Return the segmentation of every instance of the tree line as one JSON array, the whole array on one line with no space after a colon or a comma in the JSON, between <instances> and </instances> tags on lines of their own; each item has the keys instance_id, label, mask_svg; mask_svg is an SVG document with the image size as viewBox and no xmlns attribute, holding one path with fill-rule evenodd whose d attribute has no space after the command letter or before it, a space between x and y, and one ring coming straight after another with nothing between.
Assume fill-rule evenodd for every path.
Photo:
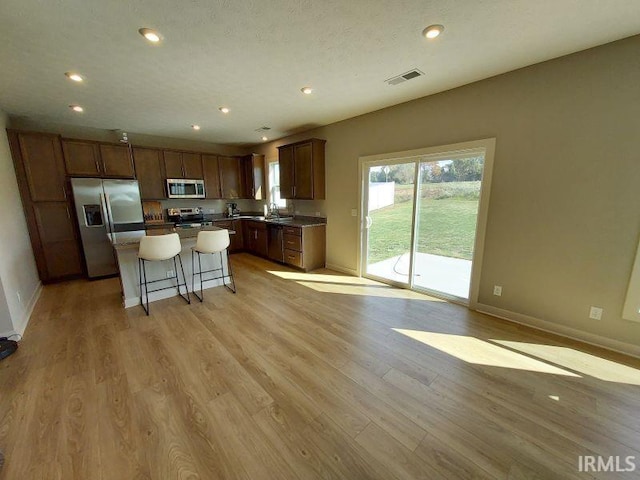
<instances>
[{"instance_id":1,"label":"tree line","mask_svg":"<svg viewBox=\"0 0 640 480\"><path fill-rule=\"evenodd\" d=\"M448 161L425 163L420 163L421 175L422 183L434 183L464 181L474 181L481 180L482 174L484 156L479 157L465 158ZM415 167L413 163L409 164L401 164L385 167L377 171L371 171L370 176L370 182L395 182L399 184L414 184Z\"/></svg>"}]
</instances>

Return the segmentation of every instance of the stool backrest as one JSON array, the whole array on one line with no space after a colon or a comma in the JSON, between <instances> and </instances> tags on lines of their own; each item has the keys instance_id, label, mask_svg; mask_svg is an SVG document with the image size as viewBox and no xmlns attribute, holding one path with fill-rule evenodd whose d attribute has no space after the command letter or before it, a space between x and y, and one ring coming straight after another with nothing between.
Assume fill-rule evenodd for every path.
<instances>
[{"instance_id":1,"label":"stool backrest","mask_svg":"<svg viewBox=\"0 0 640 480\"><path fill-rule=\"evenodd\" d=\"M198 233L196 245L196 250L203 253L213 253L225 250L230 244L230 239L228 230L224 229L225 230L205 231L201 231Z\"/></svg>"},{"instance_id":2,"label":"stool backrest","mask_svg":"<svg viewBox=\"0 0 640 480\"><path fill-rule=\"evenodd\" d=\"M139 248L138 257L145 260L156 261L166 260L174 257L181 252L181 244L180 239L177 233L170 233L172 234L145 236L141 237Z\"/></svg>"}]
</instances>

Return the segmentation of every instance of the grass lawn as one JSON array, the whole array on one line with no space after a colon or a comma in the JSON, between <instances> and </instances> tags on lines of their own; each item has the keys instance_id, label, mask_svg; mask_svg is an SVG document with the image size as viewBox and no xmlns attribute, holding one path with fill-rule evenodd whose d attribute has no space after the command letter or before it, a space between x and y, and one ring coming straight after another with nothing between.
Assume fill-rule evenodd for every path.
<instances>
[{"instance_id":1,"label":"grass lawn","mask_svg":"<svg viewBox=\"0 0 640 480\"><path fill-rule=\"evenodd\" d=\"M463 182L455 182L447 191L456 191L456 196L436 195L440 199L432 198L434 189L446 190L447 184L427 184L419 203L418 233L417 248L418 252L471 260L477 219L478 199L468 193L471 187L460 186ZM372 224L369 234L369 262L374 263L410 251L412 202L408 200L371 212ZM396 185L396 200L405 200L412 185ZM479 189L479 181L471 189ZM466 190L460 195L461 190Z\"/></svg>"}]
</instances>

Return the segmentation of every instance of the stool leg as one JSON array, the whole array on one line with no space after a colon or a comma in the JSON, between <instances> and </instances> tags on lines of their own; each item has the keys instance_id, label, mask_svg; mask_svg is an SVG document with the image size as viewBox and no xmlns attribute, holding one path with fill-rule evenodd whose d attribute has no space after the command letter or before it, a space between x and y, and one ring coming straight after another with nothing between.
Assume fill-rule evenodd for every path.
<instances>
[{"instance_id":1,"label":"stool leg","mask_svg":"<svg viewBox=\"0 0 640 480\"><path fill-rule=\"evenodd\" d=\"M192 292L197 299L201 302L203 301L202 284L202 269L200 259L200 252L196 252L192 249ZM195 284L195 278L198 274L200 278L200 286L201 294L199 297L196 291ZM195 267L195 253L198 256L199 272L196 272Z\"/></svg>"},{"instance_id":2,"label":"stool leg","mask_svg":"<svg viewBox=\"0 0 640 480\"><path fill-rule=\"evenodd\" d=\"M187 284L186 277L184 273L183 265L180 254L179 254L175 256L177 256L180 262L181 270L184 283L183 284L185 288L186 292L186 299L180 292L180 286L179 279L177 271L177 265L176 268L176 278L178 286L178 292L181 297L189 304L191 303ZM174 266L176 261L174 256Z\"/></svg>"},{"instance_id":3,"label":"stool leg","mask_svg":"<svg viewBox=\"0 0 640 480\"><path fill-rule=\"evenodd\" d=\"M203 291L203 277L201 261L201 253L197 252L199 268L200 287L201 297L200 295L200 300L202 303L204 298Z\"/></svg>"},{"instance_id":4,"label":"stool leg","mask_svg":"<svg viewBox=\"0 0 640 480\"><path fill-rule=\"evenodd\" d=\"M229 278L230 278L233 285L233 289L225 284L225 288L226 287L235 294L236 292L236 287L235 282L232 271L232 268L229 255L228 249L225 249L226 256L227 260L227 264L229 273ZM223 284L224 282L224 269L223 271ZM221 256L221 262L222 260L222 252L220 252Z\"/></svg>"},{"instance_id":5,"label":"stool leg","mask_svg":"<svg viewBox=\"0 0 640 480\"><path fill-rule=\"evenodd\" d=\"M145 260L139 258L140 283L140 294L141 304L147 316L149 316L149 307L148 286L147 281L145 264ZM143 299L142 288L143 276L144 274L144 286L146 301L146 307Z\"/></svg>"}]
</instances>

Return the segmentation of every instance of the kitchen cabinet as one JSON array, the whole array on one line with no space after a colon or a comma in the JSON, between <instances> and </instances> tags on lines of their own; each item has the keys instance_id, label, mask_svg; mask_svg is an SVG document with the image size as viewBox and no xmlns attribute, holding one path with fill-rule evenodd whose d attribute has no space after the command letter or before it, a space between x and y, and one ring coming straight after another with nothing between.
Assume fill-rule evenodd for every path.
<instances>
[{"instance_id":1,"label":"kitchen cabinet","mask_svg":"<svg viewBox=\"0 0 640 480\"><path fill-rule=\"evenodd\" d=\"M235 231L235 234L230 234L230 239L229 252L233 253L244 250L243 233L243 227L242 220L219 220L214 222L215 226L226 229Z\"/></svg>"},{"instance_id":2,"label":"kitchen cabinet","mask_svg":"<svg viewBox=\"0 0 640 480\"><path fill-rule=\"evenodd\" d=\"M282 198L297 199L325 199L325 140L315 138L279 147L280 192Z\"/></svg>"},{"instance_id":3,"label":"kitchen cabinet","mask_svg":"<svg viewBox=\"0 0 640 480\"><path fill-rule=\"evenodd\" d=\"M131 155L131 151L129 145L118 144L116 145L100 143L99 146L103 177L114 178L134 178L134 170Z\"/></svg>"},{"instance_id":4,"label":"kitchen cabinet","mask_svg":"<svg viewBox=\"0 0 640 480\"><path fill-rule=\"evenodd\" d=\"M67 194L64 159L60 138L56 135L7 131L21 198L40 279L46 283L70 277L80 276L83 272L81 251L74 222L71 214L73 210Z\"/></svg>"},{"instance_id":5,"label":"kitchen cabinet","mask_svg":"<svg viewBox=\"0 0 640 480\"><path fill-rule=\"evenodd\" d=\"M218 157L215 155L207 154L203 154L202 159L203 175L205 183L206 199L218 199L223 198L222 195L220 179L220 173Z\"/></svg>"},{"instance_id":6,"label":"kitchen cabinet","mask_svg":"<svg viewBox=\"0 0 640 480\"><path fill-rule=\"evenodd\" d=\"M134 178L134 171L129 145L99 143L69 139L63 139L62 144L64 155L64 160L67 174L73 176L85 176L109 178Z\"/></svg>"},{"instance_id":7,"label":"kitchen cabinet","mask_svg":"<svg viewBox=\"0 0 640 480\"><path fill-rule=\"evenodd\" d=\"M241 158L243 181L243 192L242 197L251 199L260 200L266 199L266 193L264 189L266 185L265 177L265 159L264 155L252 154Z\"/></svg>"},{"instance_id":8,"label":"kitchen cabinet","mask_svg":"<svg viewBox=\"0 0 640 480\"><path fill-rule=\"evenodd\" d=\"M241 198L243 188L242 187L243 182L241 166L239 157L225 156L219 156L218 158L220 175L219 174L220 179L222 198L227 199L236 199Z\"/></svg>"},{"instance_id":9,"label":"kitchen cabinet","mask_svg":"<svg viewBox=\"0 0 640 480\"><path fill-rule=\"evenodd\" d=\"M64 160L67 174L75 176L100 176L101 172L99 156L99 152L97 144L66 139L62 139L62 144L64 155Z\"/></svg>"},{"instance_id":10,"label":"kitchen cabinet","mask_svg":"<svg viewBox=\"0 0 640 480\"><path fill-rule=\"evenodd\" d=\"M158 149L135 147L133 149L133 157L135 168L136 176L138 180L142 200L157 200L166 198L165 187L165 181L162 172L162 151Z\"/></svg>"},{"instance_id":11,"label":"kitchen cabinet","mask_svg":"<svg viewBox=\"0 0 640 480\"><path fill-rule=\"evenodd\" d=\"M267 225L262 222L247 220L243 220L244 233L243 231L244 239L244 244L245 250L263 257L268 257L268 240Z\"/></svg>"},{"instance_id":12,"label":"kitchen cabinet","mask_svg":"<svg viewBox=\"0 0 640 480\"><path fill-rule=\"evenodd\" d=\"M203 179L203 170L201 154L197 153L175 151L169 150L164 150L163 156L166 178L178 178L199 179Z\"/></svg>"},{"instance_id":13,"label":"kitchen cabinet","mask_svg":"<svg viewBox=\"0 0 640 480\"><path fill-rule=\"evenodd\" d=\"M283 243L284 263L288 264L307 271L325 267L326 249L326 228L323 224L305 227L283 226Z\"/></svg>"}]
</instances>

